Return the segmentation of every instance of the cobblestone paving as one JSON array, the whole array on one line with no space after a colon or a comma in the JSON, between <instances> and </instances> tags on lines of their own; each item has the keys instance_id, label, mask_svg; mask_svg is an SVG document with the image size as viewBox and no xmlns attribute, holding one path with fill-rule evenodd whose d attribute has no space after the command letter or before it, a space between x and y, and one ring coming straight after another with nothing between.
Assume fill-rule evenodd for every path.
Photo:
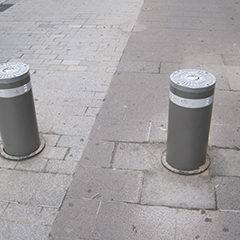
<instances>
[{"instance_id":1,"label":"cobblestone paving","mask_svg":"<svg viewBox=\"0 0 240 240\"><path fill-rule=\"evenodd\" d=\"M143 0L124 0L120 1L112 0L95 1L91 0L66 0L60 1L48 0L7 0L0 3L14 5L0 13L0 62L13 61L21 61L30 65L32 82L39 128L47 143L44 151L39 155L29 160L21 162L8 161L0 158L0 240L22 239L26 240L47 239L53 222L56 217L81 156L97 114L104 100L107 90L139 13Z\"/></svg>"}]
</instances>

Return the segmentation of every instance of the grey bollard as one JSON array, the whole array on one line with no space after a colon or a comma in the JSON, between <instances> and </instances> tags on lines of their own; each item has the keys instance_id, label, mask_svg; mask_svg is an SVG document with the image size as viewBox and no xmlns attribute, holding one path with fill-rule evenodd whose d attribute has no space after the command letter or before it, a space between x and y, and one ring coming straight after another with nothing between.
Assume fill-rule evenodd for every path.
<instances>
[{"instance_id":1,"label":"grey bollard","mask_svg":"<svg viewBox=\"0 0 240 240\"><path fill-rule=\"evenodd\" d=\"M188 175L201 173L209 167L210 163L207 153L208 140L212 110L214 91L216 80L215 76L208 72L195 69L184 69L172 73L170 77L170 93L168 125L167 150L162 155L162 162L165 167L171 171L180 174Z\"/></svg>"},{"instance_id":2,"label":"grey bollard","mask_svg":"<svg viewBox=\"0 0 240 240\"><path fill-rule=\"evenodd\" d=\"M4 158L12 160L20 160L27 159L41 152L45 145L43 138L39 136L32 91L30 79L29 69L28 65L21 63L7 62L9 63L0 64L0 130L2 141L0 153Z\"/></svg>"}]
</instances>

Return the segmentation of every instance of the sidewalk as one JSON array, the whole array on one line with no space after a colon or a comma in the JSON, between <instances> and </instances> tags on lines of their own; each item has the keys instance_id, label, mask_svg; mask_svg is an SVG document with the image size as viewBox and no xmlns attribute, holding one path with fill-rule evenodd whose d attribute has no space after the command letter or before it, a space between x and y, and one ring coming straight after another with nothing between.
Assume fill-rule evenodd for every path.
<instances>
[{"instance_id":1,"label":"sidewalk","mask_svg":"<svg viewBox=\"0 0 240 240\"><path fill-rule=\"evenodd\" d=\"M142 10L126 47L102 108L97 118L80 162L50 235L53 240L71 240L75 239L94 240L124 240L129 239L143 240L147 239L156 240L225 239L236 240L240 238L239 224L240 220L240 172L240 149L239 118L240 86L239 75L240 71L239 34L240 19L238 13L239 3L235 1L224 1L218 0L208 1L186 0L182 1L172 0L145 0ZM180 68L200 68L212 72L217 78L217 83L208 152L212 161L210 169L202 174L195 176L179 176L164 169L160 162L161 153L166 147L169 74Z\"/></svg>"},{"instance_id":2,"label":"sidewalk","mask_svg":"<svg viewBox=\"0 0 240 240\"><path fill-rule=\"evenodd\" d=\"M104 100L107 90L137 18L142 4L142 0L123 0L119 2L112 0L95 1L91 0L63 0L59 1L49 0L8 0L0 2L0 4L12 4L9 9L0 8L0 62L11 61L20 61L29 64L31 71L31 77L39 127L41 133L46 140L46 147L41 154L31 159L20 162L8 161L0 157L0 240L43 240L47 239L72 179L98 112Z\"/></svg>"}]
</instances>

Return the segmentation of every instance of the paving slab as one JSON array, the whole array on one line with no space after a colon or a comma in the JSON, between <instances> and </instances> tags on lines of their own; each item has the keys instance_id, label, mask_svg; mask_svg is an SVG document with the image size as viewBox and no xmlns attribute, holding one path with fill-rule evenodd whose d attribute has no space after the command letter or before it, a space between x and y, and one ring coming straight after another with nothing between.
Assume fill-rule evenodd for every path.
<instances>
[{"instance_id":1,"label":"paving slab","mask_svg":"<svg viewBox=\"0 0 240 240\"><path fill-rule=\"evenodd\" d=\"M126 62L121 62L121 63L118 67L118 72L135 72L150 73L154 73L158 74L160 69L160 62L150 62L132 61L124 61Z\"/></svg>"},{"instance_id":2,"label":"paving slab","mask_svg":"<svg viewBox=\"0 0 240 240\"><path fill-rule=\"evenodd\" d=\"M137 205L133 204L110 202L103 202L100 209L97 219L96 226L96 232L95 234L97 239L103 239L107 240L118 239L136 239L140 240L147 239L172 239L175 235L175 228L176 210L174 209L158 207L142 206Z\"/></svg>"},{"instance_id":3,"label":"paving slab","mask_svg":"<svg viewBox=\"0 0 240 240\"><path fill-rule=\"evenodd\" d=\"M12 222L4 221L6 220L1 220L0 223L0 230L1 228L0 235L0 239L16 239L16 235L18 240L23 240L42 239L48 239L48 236L51 229L51 227L47 226L36 225L26 224L21 224L17 223L13 224Z\"/></svg>"},{"instance_id":4,"label":"paving slab","mask_svg":"<svg viewBox=\"0 0 240 240\"><path fill-rule=\"evenodd\" d=\"M150 142L158 142L162 143L167 141L167 124L168 126L167 122L161 121L163 122L157 122L153 121L152 123L151 121L151 127L149 139Z\"/></svg>"},{"instance_id":5,"label":"paving slab","mask_svg":"<svg viewBox=\"0 0 240 240\"><path fill-rule=\"evenodd\" d=\"M82 166L83 165L90 166L109 167L111 166L111 163L115 145L113 142L109 142L99 141L96 139L92 139L90 138L88 142L87 146L84 151L81 161Z\"/></svg>"},{"instance_id":6,"label":"paving slab","mask_svg":"<svg viewBox=\"0 0 240 240\"><path fill-rule=\"evenodd\" d=\"M148 170L156 171L160 168L161 162L161 155L164 150L165 150L166 146L163 144L151 144L153 145L148 144L124 143L118 143L117 147L113 162L113 168L127 169Z\"/></svg>"},{"instance_id":7,"label":"paving slab","mask_svg":"<svg viewBox=\"0 0 240 240\"><path fill-rule=\"evenodd\" d=\"M149 172L145 173L144 177L144 181L141 198L141 204L166 206L179 207L193 209L216 209L215 194L214 185L211 180L210 176L183 176L175 174L163 169L161 172Z\"/></svg>"},{"instance_id":8,"label":"paving slab","mask_svg":"<svg viewBox=\"0 0 240 240\"><path fill-rule=\"evenodd\" d=\"M240 167L240 151L236 150L228 149L224 149L212 148L210 149L209 149L208 153L210 157L211 161L210 171L211 175L216 176L235 176L239 177L240 175L239 169Z\"/></svg>"},{"instance_id":9,"label":"paving slab","mask_svg":"<svg viewBox=\"0 0 240 240\"><path fill-rule=\"evenodd\" d=\"M196 239L209 239L213 240L220 239L227 239L236 240L240 237L240 233L238 224L240 216L240 212L230 212L212 211L208 211L202 210L198 211L178 210L178 212L176 220L177 224L176 233L176 239L179 240L187 239L185 240Z\"/></svg>"},{"instance_id":10,"label":"paving slab","mask_svg":"<svg viewBox=\"0 0 240 240\"><path fill-rule=\"evenodd\" d=\"M239 126L235 126L226 124L211 124L210 130L209 141L209 145L214 146L216 146L222 148L228 148L239 149L240 145L240 141Z\"/></svg>"},{"instance_id":11,"label":"paving slab","mask_svg":"<svg viewBox=\"0 0 240 240\"><path fill-rule=\"evenodd\" d=\"M0 186L0 190L1 194L0 199L2 201L10 201L19 202L35 206L39 206L43 205L50 206L59 207L65 195L67 189L71 181L71 177L69 176L60 175L43 173L38 173L12 170L10 173L10 171L1 169L0 172L1 179Z\"/></svg>"},{"instance_id":12,"label":"paving slab","mask_svg":"<svg viewBox=\"0 0 240 240\"><path fill-rule=\"evenodd\" d=\"M95 198L108 201L138 202L140 197L140 191L142 183L143 178L143 174L139 171L122 170L112 169L96 168L84 167L80 165L78 170L70 187L68 191L67 196L73 198L84 198L93 199Z\"/></svg>"},{"instance_id":13,"label":"paving slab","mask_svg":"<svg viewBox=\"0 0 240 240\"><path fill-rule=\"evenodd\" d=\"M214 180L216 191L216 195L218 207L219 209L228 210L239 210L240 208L240 203L239 205L240 200L239 195L240 195L239 186L239 181L240 181L239 177L216 177Z\"/></svg>"},{"instance_id":14,"label":"paving slab","mask_svg":"<svg viewBox=\"0 0 240 240\"><path fill-rule=\"evenodd\" d=\"M63 205L59 214L58 215L53 228L51 232L50 239L93 239L94 227L98 210L100 203L99 201L95 200L70 199L66 199Z\"/></svg>"}]
</instances>

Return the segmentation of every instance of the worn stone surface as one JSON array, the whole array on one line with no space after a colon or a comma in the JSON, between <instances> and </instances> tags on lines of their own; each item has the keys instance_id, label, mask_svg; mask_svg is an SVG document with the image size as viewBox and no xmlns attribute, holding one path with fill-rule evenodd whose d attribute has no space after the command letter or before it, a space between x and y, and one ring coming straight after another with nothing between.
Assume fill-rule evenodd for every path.
<instances>
[{"instance_id":1,"label":"worn stone surface","mask_svg":"<svg viewBox=\"0 0 240 240\"><path fill-rule=\"evenodd\" d=\"M48 226L35 225L25 224L14 223L3 220L1 221L0 222L0 227L1 231L0 232L0 239L16 239L16 235L18 240L23 240L42 239L48 239L48 236L51 228Z\"/></svg>"},{"instance_id":2,"label":"worn stone surface","mask_svg":"<svg viewBox=\"0 0 240 240\"><path fill-rule=\"evenodd\" d=\"M126 0L119 2L108 0L104 0L98 3L84 0L77 1L71 0L58 2L42 0L36 0L34 4L26 0L6 0L5 4L14 4L4 12L0 11L0 62L11 61L19 61L29 64L37 117L40 132L46 140L46 147L41 154L23 162L12 162L0 158L0 173L1 177L0 188L0 200L12 201L24 204L23 208L30 209L39 205L55 206L53 212L54 216L60 206L71 181L71 177L65 175L74 175L77 164L80 160L86 143L113 76L115 72L124 49L136 20L143 1L139 0ZM48 239L48 234L54 219L50 218L51 214L46 212L46 219L41 221L41 225L38 230L30 224L25 226L11 220L4 221L0 227L0 239ZM86 165L92 165L109 166L110 160L102 153L102 158L93 159L86 161ZM31 211L27 210L25 216L31 215ZM98 156L98 150L94 154Z\"/></svg>"},{"instance_id":3,"label":"worn stone surface","mask_svg":"<svg viewBox=\"0 0 240 240\"><path fill-rule=\"evenodd\" d=\"M102 203L101 208L98 215L96 225L96 238L99 239L111 240L112 239L136 239L140 240L147 239L171 239L175 231L175 226L176 210L174 209L159 207L142 206L124 203L109 202L107 203Z\"/></svg>"},{"instance_id":4,"label":"worn stone surface","mask_svg":"<svg viewBox=\"0 0 240 240\"><path fill-rule=\"evenodd\" d=\"M91 168L83 162L84 167L79 165L70 192L82 193L78 197L94 198L98 195L92 195L87 192L89 184L102 192L109 198L101 198L102 202L95 220L95 228L90 224L91 228L90 233L94 228L94 234L86 239L200 239L239 239L238 225L239 215L237 207L239 192L236 188L239 180L237 170L238 166L239 134L239 95L238 32L239 18L234 9L238 9L238 5L233 1L183 1L145 0L137 22L133 28L119 65L109 66L108 71L117 71L111 84L104 102L98 116L91 135L91 140L114 142L115 146L110 163L110 148L105 148L106 155L97 149L93 141L89 141L87 148L91 158L87 163ZM196 68L203 69L212 73L217 77L217 81L209 143L212 147L208 151L213 164L207 172L194 176L181 176L170 172L161 166L160 157L167 139L167 121L169 94L169 74L181 68ZM123 203L123 199L108 201L112 193L112 186L103 179L112 179L112 175L120 171L133 171L142 172L144 176L143 185L138 189L141 191L140 202L128 203ZM75 231L81 233L78 238L83 238L85 232L80 228ZM125 193L126 189L130 190L132 185L126 184L121 193ZM152 63L160 63L160 73L156 73L156 66ZM102 170L96 170L93 163L98 167L109 168ZM75 235L69 234L65 239L72 239ZM66 211L61 217L62 222L67 215ZM227 194L227 188L235 194ZM95 28L91 24L88 29ZM104 192L101 185L105 185ZM94 157L99 154L99 158ZM59 235L57 239L63 237Z\"/></svg>"},{"instance_id":5,"label":"worn stone surface","mask_svg":"<svg viewBox=\"0 0 240 240\"><path fill-rule=\"evenodd\" d=\"M33 172L0 170L0 176L1 180L0 185L0 190L1 194L0 196L0 200L9 201L19 202L36 206L45 205L50 206L59 207L65 195L67 189L71 181L71 177L69 176L51 174L43 173L33 173Z\"/></svg>"},{"instance_id":6,"label":"worn stone surface","mask_svg":"<svg viewBox=\"0 0 240 240\"><path fill-rule=\"evenodd\" d=\"M141 62L135 61L124 61L126 62L121 62L121 63L118 67L118 72L135 72L152 73L159 73L160 69L160 63L158 62L145 62L139 61Z\"/></svg>"},{"instance_id":7,"label":"worn stone surface","mask_svg":"<svg viewBox=\"0 0 240 240\"><path fill-rule=\"evenodd\" d=\"M151 122L151 127L149 139L150 142L166 142L167 140L167 122L163 122L163 121L161 122Z\"/></svg>"},{"instance_id":8,"label":"worn stone surface","mask_svg":"<svg viewBox=\"0 0 240 240\"><path fill-rule=\"evenodd\" d=\"M90 139L88 143L87 147L86 147L82 157L81 162L82 165L91 166L110 167L113 155L114 149L114 143L110 142L98 141L95 139Z\"/></svg>"},{"instance_id":9,"label":"worn stone surface","mask_svg":"<svg viewBox=\"0 0 240 240\"><path fill-rule=\"evenodd\" d=\"M222 124L216 125L218 124L212 124L210 129L209 144L210 145L219 147L224 148L228 148L239 149L240 147L240 140L239 127L237 126L230 125L226 124Z\"/></svg>"},{"instance_id":10,"label":"worn stone surface","mask_svg":"<svg viewBox=\"0 0 240 240\"><path fill-rule=\"evenodd\" d=\"M214 176L240 176L239 167L240 169L240 151L236 150L229 149L225 149L211 148L208 152L211 160L210 173Z\"/></svg>"},{"instance_id":11,"label":"worn stone surface","mask_svg":"<svg viewBox=\"0 0 240 240\"><path fill-rule=\"evenodd\" d=\"M47 164L47 159L42 158L38 157L34 157L36 158L27 159L29 160L17 162L16 168L14 169L23 170L32 171L36 171L40 172L44 170Z\"/></svg>"},{"instance_id":12,"label":"worn stone surface","mask_svg":"<svg viewBox=\"0 0 240 240\"><path fill-rule=\"evenodd\" d=\"M216 191L217 201L218 207L219 209L228 210L239 210L240 208L240 200L239 196L240 194L239 185L240 179L237 177L216 177L214 180Z\"/></svg>"},{"instance_id":13,"label":"worn stone surface","mask_svg":"<svg viewBox=\"0 0 240 240\"><path fill-rule=\"evenodd\" d=\"M92 239L94 231L94 227L99 206L100 202L96 200L92 200L70 199L66 199L62 207L60 212L57 217L56 221L52 230L50 239L57 239L61 238L66 239Z\"/></svg>"},{"instance_id":14,"label":"worn stone surface","mask_svg":"<svg viewBox=\"0 0 240 240\"><path fill-rule=\"evenodd\" d=\"M80 165L75 176L67 195L68 197L77 198L86 198L93 199L95 198L108 201L138 202L140 197L140 190L142 182L143 177L142 173L137 171L121 170L110 169L96 168L84 167Z\"/></svg>"},{"instance_id":15,"label":"worn stone surface","mask_svg":"<svg viewBox=\"0 0 240 240\"><path fill-rule=\"evenodd\" d=\"M216 208L215 203L214 185L211 181L210 177L206 176L184 176L175 174L170 172L162 167L159 171L155 172L146 172L144 175L144 181L142 193L141 198L141 203L151 205L159 205L176 207L191 208L199 208L214 209Z\"/></svg>"},{"instance_id":16,"label":"worn stone surface","mask_svg":"<svg viewBox=\"0 0 240 240\"><path fill-rule=\"evenodd\" d=\"M11 203L7 208L2 216L2 218L8 221L15 221L24 224L31 224L36 222L40 217L41 207L35 207L21 204L15 203Z\"/></svg>"},{"instance_id":17,"label":"worn stone surface","mask_svg":"<svg viewBox=\"0 0 240 240\"><path fill-rule=\"evenodd\" d=\"M240 216L239 212L230 212L212 211L208 211L202 210L198 211L178 210L176 221L177 225L176 232L176 239L188 239L186 240L195 239L238 239L240 234L238 223Z\"/></svg>"},{"instance_id":18,"label":"worn stone surface","mask_svg":"<svg viewBox=\"0 0 240 240\"><path fill-rule=\"evenodd\" d=\"M48 160L46 167L46 171L52 173L68 174L72 175L75 171L77 165L77 161L70 160L66 161L65 160L61 161L57 160L50 160L52 159Z\"/></svg>"},{"instance_id":19,"label":"worn stone surface","mask_svg":"<svg viewBox=\"0 0 240 240\"><path fill-rule=\"evenodd\" d=\"M165 148L165 144L138 144L132 143L134 144L126 143L119 143L116 150L115 157L113 163L113 168L128 169L149 170L155 170L155 171L159 169L161 164L161 155Z\"/></svg>"},{"instance_id":20,"label":"worn stone surface","mask_svg":"<svg viewBox=\"0 0 240 240\"><path fill-rule=\"evenodd\" d=\"M40 131L47 137L47 149L35 159L26 164L1 162L0 202L7 199L0 207L0 213L11 219L19 217L19 222L10 220L2 220L0 224L0 239L48 239L48 234L71 180L66 174L74 174L73 165L79 163L76 174L81 173L81 182L74 181L71 190L81 193L79 197L98 198L87 192L89 182L94 192L103 191L103 199L108 200L113 194L116 201L104 202L100 205L98 200L66 199L53 228L53 239L163 239L239 239L238 186L238 176L234 168L238 168L237 155L239 148L239 71L239 28L238 3L232 0L226 1L214 0L210 2L189 0L180 1L146 0L136 25L135 23L142 1L120 1L104 0L100 2L66 0L59 2L57 7L54 1L37 0L34 5L29 1L7 0L16 4L0 14L0 61L23 61L30 65L33 89ZM213 156L213 164L209 171L200 176L186 177L175 175L162 168L156 156L159 150L153 151L155 145L142 148L142 143L166 141L169 82L169 73L180 68L200 68L211 72L217 76L216 94L209 143L222 149L229 148L224 154L215 148L208 153ZM40 211L40 224L26 224L21 222L24 218L32 220L39 214L36 210L42 203L52 204L54 208L43 207ZM135 204L125 204L118 201L137 201L136 195L140 196L142 191L142 202ZM48 170L40 164L37 158L48 160ZM85 144L90 144L85 153L90 159L81 159ZM91 141L87 140L98 113L97 121L91 136ZM143 171L145 178L143 190L139 178ZM211 211L196 211L191 208L211 208ZM99 141L107 144L97 147L93 144ZM229 168L223 159L231 157ZM215 190L218 210L215 209ZM137 143L141 143L139 148L134 152ZM166 204L171 208L157 207ZM117 146L126 146L125 151ZM21 165L23 169L13 170ZM116 178L116 183L108 180ZM140 206L147 203L153 206ZM114 79L108 90L113 75Z\"/></svg>"},{"instance_id":21,"label":"worn stone surface","mask_svg":"<svg viewBox=\"0 0 240 240\"><path fill-rule=\"evenodd\" d=\"M7 208L8 204L7 202L0 202L0 215L1 217L3 213L6 208Z\"/></svg>"}]
</instances>

